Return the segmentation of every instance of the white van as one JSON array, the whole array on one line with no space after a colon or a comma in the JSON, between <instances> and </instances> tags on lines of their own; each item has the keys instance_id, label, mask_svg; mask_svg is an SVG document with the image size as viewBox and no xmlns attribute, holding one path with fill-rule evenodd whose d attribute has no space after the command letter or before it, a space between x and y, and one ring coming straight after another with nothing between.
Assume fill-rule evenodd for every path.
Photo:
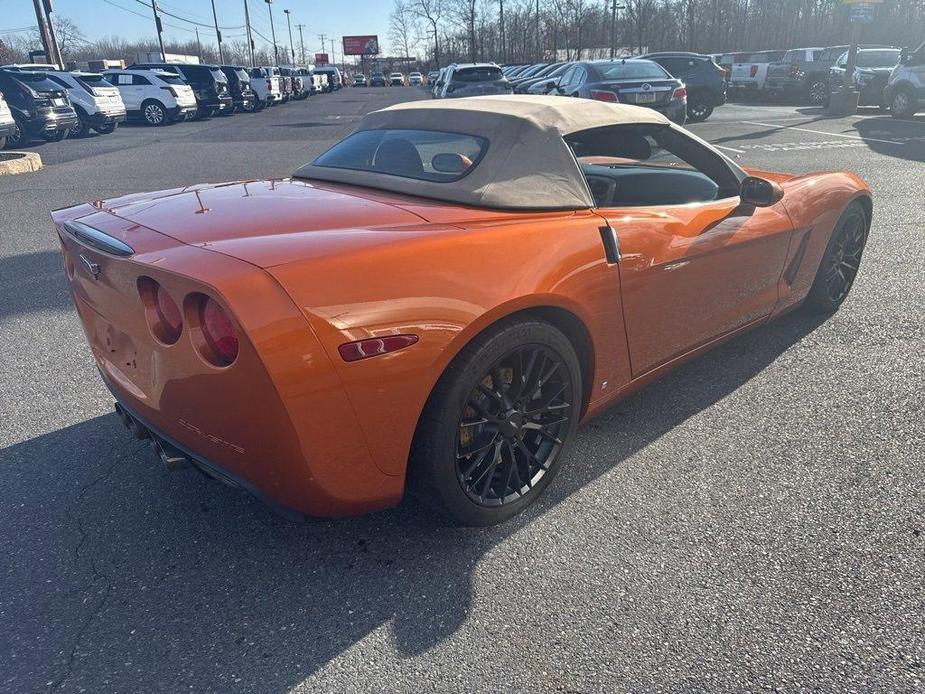
<instances>
[{"instance_id":1,"label":"white van","mask_svg":"<svg viewBox=\"0 0 925 694\"><path fill-rule=\"evenodd\" d=\"M176 73L150 70L134 70L121 69L104 71L105 78L118 89L129 117L139 118L150 125L157 126L194 117L197 110L197 101L192 89Z\"/></svg>"}]
</instances>

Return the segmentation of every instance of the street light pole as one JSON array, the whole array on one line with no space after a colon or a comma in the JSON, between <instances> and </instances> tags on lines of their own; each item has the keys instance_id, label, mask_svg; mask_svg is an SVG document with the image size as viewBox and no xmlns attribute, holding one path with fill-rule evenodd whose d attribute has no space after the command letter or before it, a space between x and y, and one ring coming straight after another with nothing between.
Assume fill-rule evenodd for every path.
<instances>
[{"instance_id":1,"label":"street light pole","mask_svg":"<svg viewBox=\"0 0 925 694\"><path fill-rule=\"evenodd\" d=\"M224 64L223 52L222 47L222 39L220 29L218 24L216 11L215 4L215 0L212 0L211 5L212 3L213 16L214 20L217 39L220 64Z\"/></svg>"},{"instance_id":2,"label":"street light pole","mask_svg":"<svg viewBox=\"0 0 925 694\"><path fill-rule=\"evenodd\" d=\"M615 57L616 45L616 22L617 10L625 9L625 5L618 5L616 0L611 0L611 21L610 44L610 58L612 61Z\"/></svg>"},{"instance_id":3,"label":"street light pole","mask_svg":"<svg viewBox=\"0 0 925 694\"><path fill-rule=\"evenodd\" d=\"M290 18L291 10L287 9L284 9L284 13L286 14L288 30L289 34L290 42L291 62L295 65L295 57L294 44L292 34L292 30Z\"/></svg>"},{"instance_id":4,"label":"street light pole","mask_svg":"<svg viewBox=\"0 0 925 694\"><path fill-rule=\"evenodd\" d=\"M246 28L246 35L248 46L251 67L255 67L254 45L249 16L249 12L247 0L244 0L244 5Z\"/></svg>"},{"instance_id":5,"label":"street light pole","mask_svg":"<svg viewBox=\"0 0 925 694\"><path fill-rule=\"evenodd\" d=\"M272 8L272 0L265 0L268 6L271 28L271 34L273 43L274 51L274 64L279 65L278 48L275 35L275 29L273 21Z\"/></svg>"},{"instance_id":6,"label":"street light pole","mask_svg":"<svg viewBox=\"0 0 925 694\"><path fill-rule=\"evenodd\" d=\"M500 12L499 21L500 38L501 48L501 62L506 63L505 29L504 14L504 0L499 0L499 8Z\"/></svg>"}]
</instances>

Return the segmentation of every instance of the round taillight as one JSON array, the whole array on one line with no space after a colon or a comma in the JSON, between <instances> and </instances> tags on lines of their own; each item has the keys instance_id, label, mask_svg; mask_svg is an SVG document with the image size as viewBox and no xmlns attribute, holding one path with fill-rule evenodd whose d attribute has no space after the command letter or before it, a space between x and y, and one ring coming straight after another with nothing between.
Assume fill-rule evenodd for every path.
<instances>
[{"instance_id":1,"label":"round taillight","mask_svg":"<svg viewBox=\"0 0 925 694\"><path fill-rule=\"evenodd\" d=\"M175 342L181 333L183 322L181 311L176 303L163 286L157 284L154 293L155 307L158 319L161 324L167 342Z\"/></svg>"},{"instance_id":2,"label":"round taillight","mask_svg":"<svg viewBox=\"0 0 925 694\"><path fill-rule=\"evenodd\" d=\"M202 333L218 364L224 366L231 364L238 355L239 343L234 325L226 311L213 299L204 297L200 305L200 322Z\"/></svg>"}]
</instances>

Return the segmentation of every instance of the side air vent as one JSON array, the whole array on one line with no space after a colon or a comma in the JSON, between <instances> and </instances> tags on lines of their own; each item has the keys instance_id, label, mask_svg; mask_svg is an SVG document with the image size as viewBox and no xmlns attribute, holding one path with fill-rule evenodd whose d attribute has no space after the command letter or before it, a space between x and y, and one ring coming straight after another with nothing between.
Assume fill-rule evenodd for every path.
<instances>
[{"instance_id":1,"label":"side air vent","mask_svg":"<svg viewBox=\"0 0 925 694\"><path fill-rule=\"evenodd\" d=\"M78 240L86 245L103 252L122 257L134 255L134 249L127 244L101 231L80 222L68 221L64 223L65 229Z\"/></svg>"}]
</instances>

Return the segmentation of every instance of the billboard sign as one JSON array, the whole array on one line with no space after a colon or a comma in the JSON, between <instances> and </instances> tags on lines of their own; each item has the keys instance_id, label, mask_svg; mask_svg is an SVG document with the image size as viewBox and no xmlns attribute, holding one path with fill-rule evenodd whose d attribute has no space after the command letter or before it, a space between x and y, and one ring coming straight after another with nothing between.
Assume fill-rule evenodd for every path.
<instances>
[{"instance_id":1,"label":"billboard sign","mask_svg":"<svg viewBox=\"0 0 925 694\"><path fill-rule=\"evenodd\" d=\"M854 3L850 5L850 22L855 23L864 23L868 24L874 21L875 10L876 6L871 3Z\"/></svg>"},{"instance_id":2,"label":"billboard sign","mask_svg":"<svg viewBox=\"0 0 925 694\"><path fill-rule=\"evenodd\" d=\"M316 65L329 65L329 53L315 53L315 61L314 61Z\"/></svg>"},{"instance_id":3,"label":"billboard sign","mask_svg":"<svg viewBox=\"0 0 925 694\"><path fill-rule=\"evenodd\" d=\"M343 36L343 51L345 55L375 55L379 53L378 35L360 35L358 36Z\"/></svg>"}]
</instances>

